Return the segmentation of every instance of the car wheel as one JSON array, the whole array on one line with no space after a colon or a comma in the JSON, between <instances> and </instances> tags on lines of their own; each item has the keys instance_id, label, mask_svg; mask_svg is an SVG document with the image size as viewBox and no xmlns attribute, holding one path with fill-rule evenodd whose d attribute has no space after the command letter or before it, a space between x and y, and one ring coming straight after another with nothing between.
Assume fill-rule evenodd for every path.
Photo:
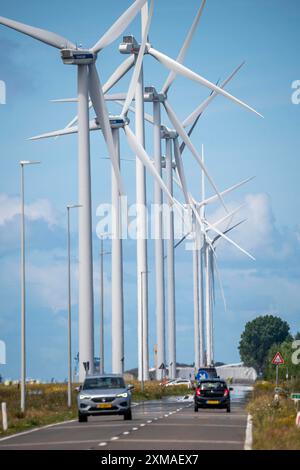
<instances>
[{"instance_id":1,"label":"car wheel","mask_svg":"<svg viewBox=\"0 0 300 470\"><path fill-rule=\"evenodd\" d=\"M198 412L198 407L196 404L194 407L194 411L197 412Z\"/></svg>"},{"instance_id":2,"label":"car wheel","mask_svg":"<svg viewBox=\"0 0 300 470\"><path fill-rule=\"evenodd\" d=\"M230 414L231 410L230 405L229 407L228 405L226 410L228 414L229 412Z\"/></svg>"},{"instance_id":3,"label":"car wheel","mask_svg":"<svg viewBox=\"0 0 300 470\"><path fill-rule=\"evenodd\" d=\"M132 412L130 408L129 410L125 412L124 416L124 420L132 420Z\"/></svg>"},{"instance_id":4,"label":"car wheel","mask_svg":"<svg viewBox=\"0 0 300 470\"><path fill-rule=\"evenodd\" d=\"M78 420L80 423L84 423L88 422L88 416L83 414L79 412L78 416Z\"/></svg>"}]
</instances>

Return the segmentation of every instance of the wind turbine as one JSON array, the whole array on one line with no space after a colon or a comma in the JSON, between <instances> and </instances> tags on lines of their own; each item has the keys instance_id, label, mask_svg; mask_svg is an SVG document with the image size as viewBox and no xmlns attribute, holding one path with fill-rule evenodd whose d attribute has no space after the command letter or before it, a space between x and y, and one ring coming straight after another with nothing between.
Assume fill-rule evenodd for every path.
<instances>
[{"instance_id":1,"label":"wind turbine","mask_svg":"<svg viewBox=\"0 0 300 470\"><path fill-rule=\"evenodd\" d=\"M85 371L93 372L94 366L94 347L93 340L94 330L93 325L94 321L93 314L93 280L91 194L89 122L88 114L89 92L93 102L95 98L95 86L97 87L100 98L99 115L102 125L102 130L109 150L109 154L113 164L120 191L123 191L117 160L114 148L112 135L102 90L95 65L98 53L118 38L143 6L147 0L136 0L91 49L86 50L77 47L74 43L63 37L54 33L27 25L13 20L0 17L0 24L9 27L60 50L62 59L64 64L77 66L78 82L78 179L79 195L78 200L82 208L79 217L79 343L80 369L79 373L80 381L84 379Z\"/></svg>"},{"instance_id":2,"label":"wind turbine","mask_svg":"<svg viewBox=\"0 0 300 470\"><path fill-rule=\"evenodd\" d=\"M169 202L167 212L164 216L165 224L165 231L167 238L166 244L167 244L166 256L167 262L167 324L169 377L171 380L176 378L176 307L175 294L175 272L174 253L175 249L174 236L174 217L173 208ZM161 126L161 139L165 141L166 154L164 166L166 173L166 181L168 189L173 197L173 171L176 167L176 165L173 161L173 150L174 140L178 137L177 133L164 126Z\"/></svg>"},{"instance_id":3,"label":"wind turbine","mask_svg":"<svg viewBox=\"0 0 300 470\"><path fill-rule=\"evenodd\" d=\"M204 292L204 263L208 261L206 258L206 246L211 247L211 242L207 243L207 226L208 222L205 217L205 209L207 205L217 202L220 196L216 195L206 198L205 193L205 183L204 172L201 173L202 178L201 187L201 201L196 201L188 190L185 175L180 156L185 147L178 148L178 141L177 144L177 158L178 164L177 166L178 178L173 179L184 194L187 205L190 205L191 211L191 217L192 231L194 239L193 250L193 275L194 297L194 339L195 367L203 366L205 362L204 353L204 301L205 297ZM253 257L227 237L227 233L232 229L227 230L222 233L218 231L217 226L228 219L231 220L233 216L240 208L238 208L221 219L210 227L217 232L216 240L224 238L253 259ZM207 334L210 351L211 351L211 314L210 316L211 306L207 301L206 306L207 330ZM224 197L253 179L254 178L248 178L221 192L220 195ZM191 234L188 233L174 246L177 247ZM210 278L206 284L208 292L212 291L209 286ZM204 163L204 150L202 146L202 159ZM210 353L209 361L211 361L211 353ZM206 277L208 271L206 269ZM207 299L211 298L207 295Z\"/></svg>"},{"instance_id":4,"label":"wind turbine","mask_svg":"<svg viewBox=\"0 0 300 470\"><path fill-rule=\"evenodd\" d=\"M207 302L206 306L208 310L207 313L207 317L209 320L206 334L208 339L207 343L209 352L208 357L212 365L214 362L214 318L215 290L215 285L214 274L216 270L224 305L225 313L227 311L225 294L221 279L221 278L217 263L216 250L216 242L220 239L220 235L216 235L214 239L209 241L206 245L206 252L205 256L207 272L206 270L207 287L206 292L207 297L206 302ZM225 235L232 231L246 221L245 219L231 226L222 233Z\"/></svg>"},{"instance_id":5,"label":"wind turbine","mask_svg":"<svg viewBox=\"0 0 300 470\"><path fill-rule=\"evenodd\" d=\"M240 223L222 232L217 227L228 220L232 220L233 216L239 211L241 207L239 207L216 222L211 224L207 221L205 208L208 204L217 201L215 197L205 200L205 184L204 175L202 171L202 202L199 204L194 200L195 205L194 214L198 222L196 225L196 234L200 229L202 233L202 245L200 251L201 262L200 267L200 278L202 282L205 278L205 307L206 329L206 362L207 366L213 365L214 358L213 341L213 325L212 292L214 289L214 282L213 289L211 283L214 264L213 256L215 256L214 243L221 238L225 239L250 258L254 260L253 256L237 244L227 237L227 234L239 225ZM254 178L249 178L224 191L222 195L226 195ZM214 231L217 235L212 242L208 235L208 231ZM218 275L223 297L225 308L226 311L226 304L222 286L220 276ZM204 297L204 290L202 284L202 300ZM202 146L202 157L204 161L204 152ZM204 343L204 339L200 337L201 343ZM200 312L203 313L203 303ZM217 272L219 267L216 266ZM203 272L204 268L205 274Z\"/></svg>"}]
</instances>

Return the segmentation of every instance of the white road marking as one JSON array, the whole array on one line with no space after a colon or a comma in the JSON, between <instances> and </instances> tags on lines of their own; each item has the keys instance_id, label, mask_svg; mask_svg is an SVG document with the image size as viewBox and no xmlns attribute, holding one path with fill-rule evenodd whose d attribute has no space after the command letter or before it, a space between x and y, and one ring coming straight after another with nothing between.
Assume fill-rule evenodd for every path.
<instances>
[{"instance_id":1,"label":"white road marking","mask_svg":"<svg viewBox=\"0 0 300 470\"><path fill-rule=\"evenodd\" d=\"M63 441L43 442L27 443L7 444L0 447L6 447L4 448L11 447L11 448L15 447L19 448L20 447L35 447L40 446L38 447L44 446L46 447L51 446L72 445L78 444L82 444L99 443L99 439L95 440L83 440Z\"/></svg>"},{"instance_id":2,"label":"white road marking","mask_svg":"<svg viewBox=\"0 0 300 470\"><path fill-rule=\"evenodd\" d=\"M101 442L99 445L99 447L103 447L107 446L107 443L105 442Z\"/></svg>"},{"instance_id":3,"label":"white road marking","mask_svg":"<svg viewBox=\"0 0 300 470\"><path fill-rule=\"evenodd\" d=\"M175 427L173 426L179 427L177 426L183 427L187 427L198 426L199 424L198 422L188 423L176 423L174 426L174 422L161 422L156 424L156 426L162 427L166 426L167 427ZM201 429L209 427L228 428L238 428L245 429L245 426L241 425L229 424L205 424L201 423Z\"/></svg>"},{"instance_id":4,"label":"white road marking","mask_svg":"<svg viewBox=\"0 0 300 470\"><path fill-rule=\"evenodd\" d=\"M188 444L210 444L214 445L219 444L238 445L242 445L243 441L220 440L196 440L168 439L155 439L149 438L151 439L123 439L122 442L141 443L178 443L183 444L181 443Z\"/></svg>"},{"instance_id":5,"label":"white road marking","mask_svg":"<svg viewBox=\"0 0 300 470\"><path fill-rule=\"evenodd\" d=\"M76 422L76 420L68 420L70 421L59 422L61 423L56 423L40 427L34 428L30 430L15 434L10 435L0 439L0 442L15 438L36 432L41 430L48 429L64 424L69 423Z\"/></svg>"}]
</instances>

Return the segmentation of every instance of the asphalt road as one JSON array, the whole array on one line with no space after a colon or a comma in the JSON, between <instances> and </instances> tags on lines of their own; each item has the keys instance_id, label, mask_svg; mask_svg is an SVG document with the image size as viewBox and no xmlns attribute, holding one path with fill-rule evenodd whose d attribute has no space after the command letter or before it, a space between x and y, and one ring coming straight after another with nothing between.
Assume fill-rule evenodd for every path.
<instances>
[{"instance_id":1,"label":"asphalt road","mask_svg":"<svg viewBox=\"0 0 300 470\"><path fill-rule=\"evenodd\" d=\"M196 414L193 409L193 403L174 400L149 402L133 407L133 421L124 421L122 417L115 416L91 417L88 423L79 423L75 421L36 430L4 440L0 440L0 450L112 450L205 450L232 449L241 450L244 446L247 417L247 413L245 409L245 397L243 392L240 396L233 395L232 404L232 412L227 414L225 410L200 410Z\"/></svg>"}]
</instances>

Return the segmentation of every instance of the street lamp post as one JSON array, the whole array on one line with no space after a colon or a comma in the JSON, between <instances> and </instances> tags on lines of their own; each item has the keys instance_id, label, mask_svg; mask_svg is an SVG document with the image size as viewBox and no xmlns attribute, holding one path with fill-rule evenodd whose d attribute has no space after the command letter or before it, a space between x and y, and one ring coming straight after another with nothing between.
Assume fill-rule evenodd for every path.
<instances>
[{"instance_id":1,"label":"street lamp post","mask_svg":"<svg viewBox=\"0 0 300 470\"><path fill-rule=\"evenodd\" d=\"M24 191L24 167L30 165L38 164L41 162L31 161L20 161L21 175L21 412L24 413L26 409L26 341L26 309L25 272L25 214Z\"/></svg>"},{"instance_id":2,"label":"street lamp post","mask_svg":"<svg viewBox=\"0 0 300 470\"><path fill-rule=\"evenodd\" d=\"M71 247L70 224L70 210L73 209L83 207L79 205L67 205L67 215L68 237L67 235L68 241L68 407L71 408L72 404L72 342L71 323L72 319L71 312L71 256Z\"/></svg>"}]
</instances>

